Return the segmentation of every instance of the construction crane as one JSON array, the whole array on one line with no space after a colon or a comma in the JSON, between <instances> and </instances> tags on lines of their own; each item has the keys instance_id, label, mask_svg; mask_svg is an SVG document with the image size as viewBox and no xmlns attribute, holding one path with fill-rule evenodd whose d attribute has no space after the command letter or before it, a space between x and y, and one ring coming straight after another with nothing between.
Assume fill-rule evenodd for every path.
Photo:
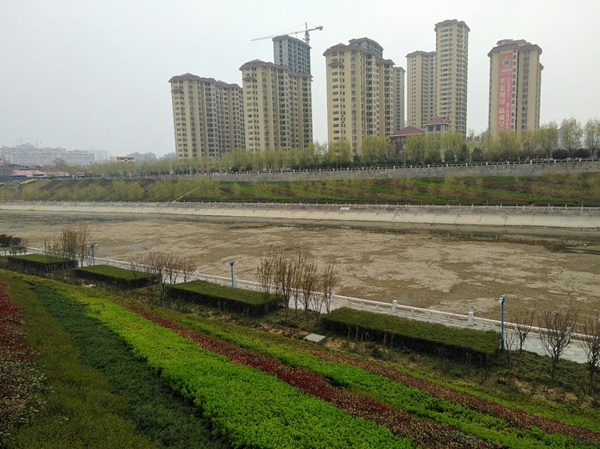
<instances>
[{"instance_id":1,"label":"construction crane","mask_svg":"<svg viewBox=\"0 0 600 449\"><path fill-rule=\"evenodd\" d=\"M254 41L266 39L271 39L279 36L286 35L292 35L304 33L304 40L308 45L310 41L310 36L309 32L319 30L323 30L323 26L314 26L311 28L308 27L308 23L305 21L305 29L301 30L284 33L268 36L257 38L251 39L251 41Z\"/></svg>"}]
</instances>

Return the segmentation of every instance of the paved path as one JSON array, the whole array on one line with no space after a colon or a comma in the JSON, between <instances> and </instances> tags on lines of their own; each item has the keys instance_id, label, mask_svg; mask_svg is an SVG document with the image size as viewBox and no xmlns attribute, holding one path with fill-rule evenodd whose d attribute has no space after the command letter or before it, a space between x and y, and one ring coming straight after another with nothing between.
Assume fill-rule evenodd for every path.
<instances>
[{"instance_id":1,"label":"paved path","mask_svg":"<svg viewBox=\"0 0 600 449\"><path fill-rule=\"evenodd\" d=\"M392 311L390 307L374 307L371 301L363 300L362 306L355 301L349 302L346 298L335 297L331 305L331 310L342 307L349 307L360 310L366 310L374 312L390 314L407 318L436 323L451 326L487 331L491 330L498 332L500 326L499 322L492 320L475 319L473 326L469 326L468 321L468 317L463 315L457 315L453 318L447 314L432 310L427 313L414 313L399 307L395 314ZM566 349L561 358L581 363L587 363L587 357L579 340L573 339ZM540 340L539 334L531 331L524 343L523 350L546 356L547 354ZM505 325L505 332L510 332L509 325Z\"/></svg>"}]
</instances>

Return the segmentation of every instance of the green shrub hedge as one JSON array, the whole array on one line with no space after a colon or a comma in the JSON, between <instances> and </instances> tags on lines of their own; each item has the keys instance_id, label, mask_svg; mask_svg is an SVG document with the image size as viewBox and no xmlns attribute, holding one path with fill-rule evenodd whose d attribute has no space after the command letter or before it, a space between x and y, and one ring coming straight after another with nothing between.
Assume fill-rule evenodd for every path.
<instances>
[{"instance_id":1,"label":"green shrub hedge","mask_svg":"<svg viewBox=\"0 0 600 449\"><path fill-rule=\"evenodd\" d=\"M169 286L167 296L172 299L176 298L208 306L217 307L221 310L240 312L250 315L260 315L265 313L265 306L269 309L275 309L277 302L275 295L270 295L270 299L266 305L264 299L264 293L239 289L234 289L216 284L198 280Z\"/></svg>"},{"instance_id":2,"label":"green shrub hedge","mask_svg":"<svg viewBox=\"0 0 600 449\"><path fill-rule=\"evenodd\" d=\"M25 269L32 269L38 271L43 271L47 272L59 269L68 269L77 267L78 263L76 260L50 256L43 254L28 254L30 255L9 256L7 257L9 267L21 267Z\"/></svg>"},{"instance_id":3,"label":"green shrub hedge","mask_svg":"<svg viewBox=\"0 0 600 449\"><path fill-rule=\"evenodd\" d=\"M469 329L456 328L437 324L407 319L395 316L344 308L334 310L330 313L321 317L322 322L326 329L342 335L346 335L350 338L357 338L382 342L396 346L404 346L419 351L436 354L440 350L445 350L448 356L457 358L467 354L488 356L493 355L498 351L500 343L500 337L498 333L491 331L486 332Z\"/></svg>"},{"instance_id":4,"label":"green shrub hedge","mask_svg":"<svg viewBox=\"0 0 600 449\"><path fill-rule=\"evenodd\" d=\"M82 267L74 269L74 275L79 278L96 281L105 282L117 285L124 288L135 288L145 286L152 282L154 278L151 274L140 272L134 273L133 271L117 267L105 265L94 265L92 266Z\"/></svg>"}]
</instances>

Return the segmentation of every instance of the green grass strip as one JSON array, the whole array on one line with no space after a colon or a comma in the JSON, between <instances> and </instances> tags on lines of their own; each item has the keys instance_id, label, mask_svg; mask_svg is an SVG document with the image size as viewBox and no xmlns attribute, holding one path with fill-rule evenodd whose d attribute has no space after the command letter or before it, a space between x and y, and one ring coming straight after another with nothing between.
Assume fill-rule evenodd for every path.
<instances>
[{"instance_id":1,"label":"green grass strip","mask_svg":"<svg viewBox=\"0 0 600 449\"><path fill-rule=\"evenodd\" d=\"M234 447L273 448L382 448L412 448L410 441L398 438L373 422L354 418L348 414L318 399L301 394L293 387L256 369L231 363L227 358L199 348L170 330L162 328L129 311L109 301L80 292L75 299L89 306L89 313L122 337L138 356L147 360L148 365L154 369L159 370L170 386L193 400L203 411L203 417L211 423L216 433L228 439Z\"/></svg>"},{"instance_id":2,"label":"green grass strip","mask_svg":"<svg viewBox=\"0 0 600 449\"><path fill-rule=\"evenodd\" d=\"M211 449L226 448L230 446L221 441L215 441L208 429L196 414L196 409L190 402L175 394L155 372L149 370L145 362L135 357L119 336L94 319L86 316L86 307L49 288L37 286L33 289L46 308L72 337L80 350L82 360L99 372L107 379L114 391L128 399L129 417L143 434L160 443L163 448L176 449L206 448Z\"/></svg>"},{"instance_id":3,"label":"green grass strip","mask_svg":"<svg viewBox=\"0 0 600 449\"><path fill-rule=\"evenodd\" d=\"M508 447L525 449L550 447L563 448L579 447L584 448L591 447L583 443L572 445L568 437L557 434L548 434L537 429L529 431L514 428L504 420L472 410L468 408L446 400L434 397L414 387L408 387L385 377L377 375L356 366L324 360L316 356L298 351L286 345L265 341L259 334L253 338L239 334L215 329L212 325L184 318L183 322L216 337L236 343L243 347L257 350L262 353L273 355L286 364L311 370L327 377L337 384L360 391L365 392L383 402L406 410L415 415L428 417L440 422L448 424L464 432L472 434L480 438L497 441Z\"/></svg>"},{"instance_id":4,"label":"green grass strip","mask_svg":"<svg viewBox=\"0 0 600 449\"><path fill-rule=\"evenodd\" d=\"M71 338L61 327L24 283L15 279L5 272L0 272L0 280L9 286L9 293L16 304L24 309L26 341L38 351L41 368L48 378L49 389L43 397L46 404L44 411L34 417L31 423L19 429L6 445L8 449L17 448L56 449L60 448L79 449L107 449L124 448L147 449L159 447L143 436L138 434L133 423L125 418L127 414L127 401L121 396L111 393L109 385L104 378L81 362L78 351Z\"/></svg>"}]
</instances>

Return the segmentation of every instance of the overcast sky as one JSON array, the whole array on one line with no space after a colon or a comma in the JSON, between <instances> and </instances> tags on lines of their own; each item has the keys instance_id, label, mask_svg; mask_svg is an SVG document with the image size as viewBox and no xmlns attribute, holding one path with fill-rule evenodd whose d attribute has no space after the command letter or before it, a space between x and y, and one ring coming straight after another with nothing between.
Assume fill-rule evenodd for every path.
<instances>
[{"instance_id":1,"label":"overcast sky","mask_svg":"<svg viewBox=\"0 0 600 449\"><path fill-rule=\"evenodd\" d=\"M590 118L600 118L600 50L600 0L504 0L497 2L482 0L305 0L299 1L265 0L243 1L219 0L0 0L0 146L13 146L22 142L69 149L104 149L114 156L137 151L161 155L174 151L174 144L169 80L171 76L190 73L241 85L240 65L254 59L273 61L271 39L255 41L250 39L303 29L305 21L325 28L311 33L312 58L314 139L327 140L325 65L324 50L338 43L347 43L351 38L368 37L383 45L385 57L406 68L406 54L416 50L435 51L434 24L447 19L464 20L469 27L468 127L478 133L486 129L488 120L489 60L487 54L500 39L524 39L542 47L541 63L545 66L542 76L541 123L573 117L583 124Z\"/></svg>"}]
</instances>

